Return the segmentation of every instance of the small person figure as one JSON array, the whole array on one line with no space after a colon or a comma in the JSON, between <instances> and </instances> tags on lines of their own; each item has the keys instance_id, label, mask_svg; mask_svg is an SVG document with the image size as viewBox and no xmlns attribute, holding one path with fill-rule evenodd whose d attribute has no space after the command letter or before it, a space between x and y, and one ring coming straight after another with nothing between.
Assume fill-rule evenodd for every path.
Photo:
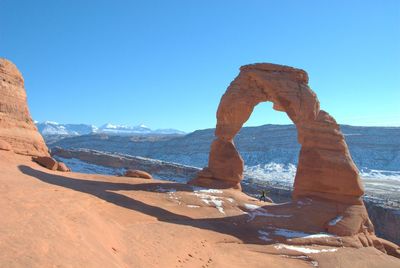
<instances>
[{"instance_id":1,"label":"small person figure","mask_svg":"<svg viewBox=\"0 0 400 268\"><path fill-rule=\"evenodd\" d=\"M264 190L261 191L261 196L259 198L260 201L264 201L265 203L266 199L266 191Z\"/></svg>"},{"instance_id":2,"label":"small person figure","mask_svg":"<svg viewBox=\"0 0 400 268\"><path fill-rule=\"evenodd\" d=\"M263 190L261 192L261 196L259 198L260 201L268 202L266 201L273 203L273 200L268 197L267 195L267 191Z\"/></svg>"}]
</instances>

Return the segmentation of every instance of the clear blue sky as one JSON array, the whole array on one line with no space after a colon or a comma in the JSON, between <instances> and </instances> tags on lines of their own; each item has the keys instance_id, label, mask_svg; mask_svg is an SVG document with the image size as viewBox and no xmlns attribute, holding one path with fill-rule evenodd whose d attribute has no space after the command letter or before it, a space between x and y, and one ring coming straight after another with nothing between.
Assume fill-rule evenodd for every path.
<instances>
[{"instance_id":1,"label":"clear blue sky","mask_svg":"<svg viewBox=\"0 0 400 268\"><path fill-rule=\"evenodd\" d=\"M326 0L288 1L281 0L225 1L205 0L159 1L47 0L0 0L0 56L12 60L23 73L31 112L34 119L39 121L50 120L65 123L92 123L98 125L108 122L133 125L144 123L153 128L175 128L187 131L214 127L216 110L221 96L242 65L257 62L269 62L288 65L304 69L309 73L311 86L320 99L322 108L329 112L341 123L357 125L400 125L400 1L378 0L330 1ZM268 123L290 123L286 115L273 111L270 104L261 104L255 111L247 125L260 125Z\"/></svg>"}]
</instances>

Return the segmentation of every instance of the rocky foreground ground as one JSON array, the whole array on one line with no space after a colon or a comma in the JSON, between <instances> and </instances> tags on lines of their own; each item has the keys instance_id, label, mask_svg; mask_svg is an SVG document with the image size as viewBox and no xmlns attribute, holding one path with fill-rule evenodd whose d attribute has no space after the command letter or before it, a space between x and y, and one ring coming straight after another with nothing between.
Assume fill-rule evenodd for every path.
<instances>
[{"instance_id":1,"label":"rocky foreground ground","mask_svg":"<svg viewBox=\"0 0 400 268\"><path fill-rule=\"evenodd\" d=\"M276 226L276 219L287 221L299 215L291 208L284 208L279 211L269 209L274 207L235 190L210 190L181 184L132 178L51 171L32 162L30 157L0 150L0 209L5 216L0 217L0 267L233 267L399 267L400 260L382 252L372 245L363 245L353 237L342 237L299 230L296 225ZM308 206L299 202L296 207Z\"/></svg>"}]
</instances>

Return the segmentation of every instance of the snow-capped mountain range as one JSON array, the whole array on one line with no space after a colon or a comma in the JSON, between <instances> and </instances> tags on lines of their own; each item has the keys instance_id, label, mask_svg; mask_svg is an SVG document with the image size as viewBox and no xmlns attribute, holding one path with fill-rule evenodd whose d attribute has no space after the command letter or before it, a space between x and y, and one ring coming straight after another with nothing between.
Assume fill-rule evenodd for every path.
<instances>
[{"instance_id":1,"label":"snow-capped mountain range","mask_svg":"<svg viewBox=\"0 0 400 268\"><path fill-rule=\"evenodd\" d=\"M182 135L186 133L180 130L172 129L159 129L153 130L145 125L141 124L136 126L119 125L108 123L98 127L94 125L84 124L61 124L56 122L48 121L43 122L35 122L38 129L40 133L44 136L77 136L90 134L97 133L102 133L114 135L149 135L153 134L164 135L175 134Z\"/></svg>"}]
</instances>

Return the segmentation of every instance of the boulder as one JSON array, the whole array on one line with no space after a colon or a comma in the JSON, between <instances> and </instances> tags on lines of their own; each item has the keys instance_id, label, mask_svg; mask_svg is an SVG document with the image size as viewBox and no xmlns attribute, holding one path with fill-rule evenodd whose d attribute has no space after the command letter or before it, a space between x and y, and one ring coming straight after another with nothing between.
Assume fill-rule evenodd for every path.
<instances>
[{"instance_id":1,"label":"boulder","mask_svg":"<svg viewBox=\"0 0 400 268\"><path fill-rule=\"evenodd\" d=\"M52 157L44 156L42 157L33 157L32 160L42 166L48 169L53 170L57 170L58 168L58 162L54 159Z\"/></svg>"},{"instance_id":2,"label":"boulder","mask_svg":"<svg viewBox=\"0 0 400 268\"><path fill-rule=\"evenodd\" d=\"M24 86L24 80L21 74L15 65L6 59L0 58L0 139L3 140L11 145L15 153L34 156L49 156L48 149L42 137L38 131L30 115L27 103L27 98Z\"/></svg>"},{"instance_id":3,"label":"boulder","mask_svg":"<svg viewBox=\"0 0 400 268\"><path fill-rule=\"evenodd\" d=\"M125 171L125 176L127 177L131 177L147 179L153 179L151 175L148 173L144 171L138 170L130 170L132 169Z\"/></svg>"},{"instance_id":4,"label":"boulder","mask_svg":"<svg viewBox=\"0 0 400 268\"><path fill-rule=\"evenodd\" d=\"M58 165L57 170L63 172L70 172L71 170L66 164L62 162L58 162Z\"/></svg>"}]
</instances>

